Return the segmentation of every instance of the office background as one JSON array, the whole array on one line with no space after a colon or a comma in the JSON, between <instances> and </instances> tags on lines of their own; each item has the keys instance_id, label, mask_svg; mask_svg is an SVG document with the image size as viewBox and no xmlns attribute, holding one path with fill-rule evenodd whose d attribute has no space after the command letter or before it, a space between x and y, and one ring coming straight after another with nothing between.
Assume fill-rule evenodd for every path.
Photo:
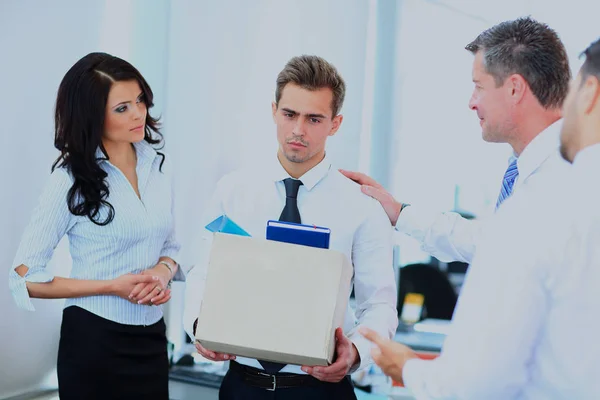
<instances>
[{"instance_id":1,"label":"office background","mask_svg":"<svg viewBox=\"0 0 600 400\"><path fill-rule=\"evenodd\" d=\"M105 51L129 60L142 72L155 92L154 114L162 117L167 152L172 157L176 170L177 221L182 245L189 246L196 220L221 175L240 166L274 156L277 144L270 110L276 76L290 57L301 54L318 54L336 65L346 80L347 91L342 128L328 143L328 153L338 167L366 171L388 187L399 199L441 210L456 208L481 216L495 200L510 148L483 143L477 119L467 106L471 91L471 54L463 49L479 32L502 20L530 14L557 30L567 47L574 72L579 68L578 53L600 34L597 28L600 6L585 0L547 2L542 0L175 0L59 0L52 2L28 0L0 0L0 130L3 150L0 158L1 216L0 264L5 270L0 276L0 351L0 398L53 385L62 301L34 301L35 314L17 309L8 292L7 274L22 233L57 155L53 147L53 110L56 91L62 77L74 62L91 51ZM184 337L181 329L182 285L177 286L167 312L170 340L181 346ZM413 241L398 236L400 265L425 258ZM58 275L67 275L71 266L65 241L61 242L49 267Z\"/></svg>"}]
</instances>

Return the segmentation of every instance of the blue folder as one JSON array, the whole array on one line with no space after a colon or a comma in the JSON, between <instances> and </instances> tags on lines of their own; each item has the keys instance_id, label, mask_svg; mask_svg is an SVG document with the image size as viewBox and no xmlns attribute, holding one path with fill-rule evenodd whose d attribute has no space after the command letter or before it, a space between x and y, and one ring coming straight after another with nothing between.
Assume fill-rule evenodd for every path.
<instances>
[{"instance_id":1,"label":"blue folder","mask_svg":"<svg viewBox=\"0 0 600 400\"><path fill-rule=\"evenodd\" d=\"M244 236L252 236L248 233L226 215L222 215L217 218L204 227L211 232L219 232L223 233L239 235Z\"/></svg>"},{"instance_id":2,"label":"blue folder","mask_svg":"<svg viewBox=\"0 0 600 400\"><path fill-rule=\"evenodd\" d=\"M331 231L327 228L317 226L298 224L289 222L275 221L271 220L267 222L266 235L267 240L271 240L326 249L329 248L330 235Z\"/></svg>"}]
</instances>

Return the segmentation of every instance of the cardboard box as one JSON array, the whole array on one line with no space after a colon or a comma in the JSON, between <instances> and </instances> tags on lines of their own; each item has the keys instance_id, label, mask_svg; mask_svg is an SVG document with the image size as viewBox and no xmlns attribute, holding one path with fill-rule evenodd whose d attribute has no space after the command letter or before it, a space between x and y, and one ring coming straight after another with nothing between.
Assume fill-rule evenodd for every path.
<instances>
[{"instance_id":1,"label":"cardboard box","mask_svg":"<svg viewBox=\"0 0 600 400\"><path fill-rule=\"evenodd\" d=\"M343 325L349 297L353 268L345 255L336 251L221 233L216 233L212 245L203 300L199 314L196 338L205 348L215 351L263 360L300 365L329 365L333 360L335 348L334 330Z\"/></svg>"}]
</instances>

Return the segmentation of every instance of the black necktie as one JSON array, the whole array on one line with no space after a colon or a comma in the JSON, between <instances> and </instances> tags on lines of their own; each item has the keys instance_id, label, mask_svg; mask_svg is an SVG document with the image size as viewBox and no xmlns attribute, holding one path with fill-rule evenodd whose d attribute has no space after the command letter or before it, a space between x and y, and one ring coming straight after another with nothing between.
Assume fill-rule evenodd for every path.
<instances>
[{"instance_id":1,"label":"black necktie","mask_svg":"<svg viewBox=\"0 0 600 400\"><path fill-rule=\"evenodd\" d=\"M297 197L299 188L303 183L299 180L288 178L283 181L286 189L286 202L279 219L281 221L299 223L301 223L301 219L297 203ZM273 374L279 372L286 364L258 360L267 373Z\"/></svg>"},{"instance_id":2,"label":"black necktie","mask_svg":"<svg viewBox=\"0 0 600 400\"><path fill-rule=\"evenodd\" d=\"M285 186L286 192L286 202L279 219L281 221L299 223L301 223L301 219L297 203L297 197L300 186L303 185L302 181L290 178L288 178L283 181Z\"/></svg>"}]
</instances>

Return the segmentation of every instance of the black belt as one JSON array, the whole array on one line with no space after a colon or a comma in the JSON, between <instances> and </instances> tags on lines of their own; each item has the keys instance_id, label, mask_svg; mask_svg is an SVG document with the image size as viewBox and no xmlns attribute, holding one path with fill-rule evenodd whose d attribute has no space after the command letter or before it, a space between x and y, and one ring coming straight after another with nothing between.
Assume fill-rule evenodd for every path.
<instances>
[{"instance_id":1,"label":"black belt","mask_svg":"<svg viewBox=\"0 0 600 400\"><path fill-rule=\"evenodd\" d=\"M241 364L234 361L230 361L230 370L241 376L245 383L251 386L265 389L270 391L274 391L278 388L289 388L307 386L313 386L323 383L311 375L284 373L269 374L262 370Z\"/></svg>"}]
</instances>

